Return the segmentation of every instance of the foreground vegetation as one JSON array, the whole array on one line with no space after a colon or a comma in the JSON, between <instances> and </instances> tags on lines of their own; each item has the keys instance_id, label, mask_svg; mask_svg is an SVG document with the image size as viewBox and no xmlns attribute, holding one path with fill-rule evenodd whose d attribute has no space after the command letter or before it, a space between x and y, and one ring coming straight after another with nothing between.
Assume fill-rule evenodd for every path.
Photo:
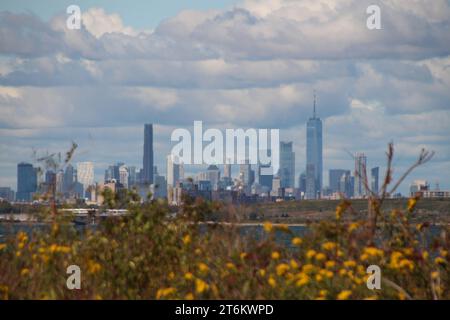
<instances>
[{"instance_id":1,"label":"foreground vegetation","mask_svg":"<svg viewBox=\"0 0 450 320\"><path fill-rule=\"evenodd\" d=\"M200 200L187 202L181 215L170 220L165 203L152 203L143 208L130 205L131 216L108 220L95 231L88 229L82 236L61 216L57 216L48 231L34 231L31 236L21 232L0 245L0 297L4 299L399 299L450 299L449 244L448 234L443 228L441 236L431 239L426 224L414 225L409 223L417 199L411 199L407 210L394 210L385 215L373 238L367 221L347 222L342 218L352 210L349 202L343 202L337 207L335 220L310 225L311 231L302 238L292 236L289 228L285 225L264 224L264 234L262 238L242 236L239 232L239 228L227 225L199 225L203 213L219 209ZM382 290L369 290L366 285L367 276L366 269L371 263L380 266L382 273ZM74 264L80 266L82 273L81 290L68 290L66 286L66 267ZM276 241L276 235L281 232L290 237L291 245L287 246Z\"/></svg>"},{"instance_id":2,"label":"foreground vegetation","mask_svg":"<svg viewBox=\"0 0 450 320\"><path fill-rule=\"evenodd\" d=\"M0 244L0 298L7 299L450 299L450 241L447 226L443 226L439 235L431 235L428 223L412 223L418 198L411 198L404 209L384 210L383 205L390 182L390 160L392 156L388 153L388 169L380 195L370 193L367 213L361 216L348 200L340 202L331 219L310 224L308 233L301 237L294 235L287 225L265 222L263 235L243 235L237 225L204 224L205 217L225 209L231 221L235 213L232 208L225 208L217 204L187 198L182 209L176 217L172 216L166 202L150 202L141 207L135 194L129 194L129 216L108 219L94 230L88 229L80 235L68 218L59 214L55 206L49 206L43 214L49 215L53 221L47 230L34 230L32 234L20 232ZM69 290L66 285L68 265L79 265L81 272L81 290ZM366 284L369 276L366 272L368 265L378 265L381 270L381 289L369 290ZM115 205L114 194L105 200L111 207ZM278 241L280 234L288 238L290 245ZM423 152L417 163L424 163L429 157ZM348 215L359 218L347 219Z\"/></svg>"}]
</instances>

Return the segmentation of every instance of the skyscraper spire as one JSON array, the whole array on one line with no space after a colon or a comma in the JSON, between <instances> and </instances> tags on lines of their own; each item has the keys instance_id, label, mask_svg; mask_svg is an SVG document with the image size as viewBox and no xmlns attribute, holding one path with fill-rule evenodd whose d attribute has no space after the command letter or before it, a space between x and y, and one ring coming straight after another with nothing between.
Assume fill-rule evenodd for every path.
<instances>
[{"instance_id":1,"label":"skyscraper spire","mask_svg":"<svg viewBox=\"0 0 450 320\"><path fill-rule=\"evenodd\" d=\"M314 89L314 96L313 111L313 117L315 120L316 116L316 92Z\"/></svg>"}]
</instances>

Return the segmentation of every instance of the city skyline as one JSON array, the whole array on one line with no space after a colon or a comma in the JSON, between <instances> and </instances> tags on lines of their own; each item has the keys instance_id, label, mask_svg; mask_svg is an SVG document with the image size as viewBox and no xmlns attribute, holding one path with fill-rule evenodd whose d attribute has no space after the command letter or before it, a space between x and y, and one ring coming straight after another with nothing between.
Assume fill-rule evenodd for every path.
<instances>
[{"instance_id":1,"label":"city skyline","mask_svg":"<svg viewBox=\"0 0 450 320\"><path fill-rule=\"evenodd\" d=\"M81 30L71 31L65 30L66 2L42 5L21 1L4 1L0 6L0 186L16 188L17 163L34 161L33 152L66 152L74 140L79 146L73 162L94 161L95 180L100 180L108 166L118 161L140 169L143 157L142 124L154 123L154 163L162 174L166 171L166 156L170 151L170 133L176 128L190 128L194 120L202 120L206 126L217 128L280 128L280 141L292 141L295 154L295 183L306 167L306 123L311 114L312 93L316 88L320 107L318 113L323 125L323 182L327 182L329 169L353 170L354 162L349 153L364 152L368 159L367 168L379 167L380 177L384 174L386 145L394 140L396 151L394 174L397 178L416 158L422 147L437 152L432 161L414 172L399 189L405 195L412 180L427 179L433 187L437 181L442 189L450 189L450 73L450 33L448 29L450 6L448 1L435 0L432 11L421 1L381 1L383 30L368 30L365 23L368 1L305 0L296 2L267 0L253 1L201 1L189 10L182 10L181 4L164 4L159 11L146 14L131 7L104 2L79 1L84 18ZM200 170L193 166L186 176ZM417 37L417 27L425 31ZM152 5L141 2L149 11ZM242 46L242 37L249 40Z\"/></svg>"},{"instance_id":2,"label":"city skyline","mask_svg":"<svg viewBox=\"0 0 450 320\"><path fill-rule=\"evenodd\" d=\"M170 193L172 198L174 188L180 183L190 182L185 179L190 178L202 185L207 180L210 184L208 190L222 190L226 187L242 183L244 193L248 195L270 192L272 196L279 192L278 188L295 191L292 196L297 192L301 199L335 198L338 193L350 198L363 198L369 195L365 182L370 191L377 193L379 189L379 167L367 168L367 156L363 152L358 152L353 155L354 163L354 171L343 169L329 169L328 182L324 186L320 180L320 188L316 190L318 175L322 181L323 171L315 172L315 166L322 168L322 127L320 118L316 118L316 97L314 93L313 117L308 120L308 137L311 150L306 157L307 168L298 176L298 184L295 183L295 155L293 151L293 142L280 141L280 167L276 173L261 175L261 168L270 168L270 165L251 165L248 160L239 165L238 175L231 175L232 165L226 163L217 165L223 167L223 176L220 168L215 165L209 165L205 171L206 163L197 166L203 168L196 174L185 176L184 171L185 166L172 152L167 157L166 175L159 175L157 166L153 166L153 124L144 124L143 165L139 170L134 166L129 166L123 162L117 162L106 169L103 181L94 180L94 163L90 161L76 162L76 171L70 162L63 167L53 167L46 168L39 165L35 168L31 163L21 162L17 165L17 201L31 201L35 192L44 192L54 184L57 192L63 196L77 194L82 198L91 197L90 192L98 187L103 188L113 181L114 188L136 188L145 197L148 191L157 192L158 197L166 196L165 192ZM438 183L433 190L427 180L415 180L410 184L409 191L419 181L423 184L427 183L427 190L434 191L441 191ZM4 194L10 198L16 191L10 188L1 187ZM161 184L170 187L161 194ZM151 171L150 177L146 172ZM268 182L267 178L274 179Z\"/></svg>"},{"instance_id":3,"label":"city skyline","mask_svg":"<svg viewBox=\"0 0 450 320\"><path fill-rule=\"evenodd\" d=\"M358 173L361 169L366 168L366 171L368 184L373 190L377 190L379 183L379 174L380 166L371 167L367 165L367 156L362 152L357 152L350 158L354 163L354 170L331 168L328 174L322 170L321 175L323 180L323 173L327 176L326 183L321 182L320 195L327 188L333 192L332 180L337 178L331 176L331 172L336 171L340 172L339 179L348 172L352 179L352 195L358 197L367 195ZM308 193L307 174L308 164L304 170L295 167L295 152L293 152L293 141L286 142L280 140L280 169L277 174L272 176L280 178L280 187L287 188L301 188L299 180L301 174L305 174L306 179L305 196L306 199L313 199ZM127 182L129 173L128 169L136 170L136 166L132 166L120 161L113 161L114 165L109 165L102 178L94 176L94 162L90 161L83 161L74 163L77 167L75 173L77 177L77 182L80 182L85 193L88 186L99 182L108 180L107 176L109 170L114 170L118 172L112 175L117 177L116 179L122 183L122 177L119 170L126 167L127 173ZM142 174L141 183L151 185L153 181L149 183L145 175L144 164L149 161L145 154L147 151L153 159L154 152L153 147L153 124L144 124L143 155L143 164L140 169ZM180 166L182 175L178 174L177 176L182 176L181 180L188 177L195 177L199 174L204 173L208 165L203 163L202 165L194 165ZM243 164L239 165L230 165L232 178L241 179ZM316 117L316 97L314 92L314 106L313 117L308 120L307 127L313 121L320 121L320 135L322 130L320 118ZM259 166L255 165L252 166L248 165L254 176L252 181L256 181L256 175L259 170ZM430 188L442 188L438 180L435 184L425 178L421 177L430 184ZM155 171L159 167L154 164L151 176L152 181L155 176L162 177ZM407 194L410 187L417 179L403 184ZM219 164L220 170L224 175L227 165L228 164ZM166 166L163 176L167 180L169 176L169 167ZM192 171L187 170L186 177L184 174L184 167L190 168L193 167L198 169ZM46 173L45 169L41 181L46 183L47 178ZM18 165L18 169L21 164L30 165L27 161L21 161ZM293 179L290 177L292 168L296 174ZM18 188L10 187L12 191L17 192ZM306 152L305 163L308 163L308 157ZM167 184L175 186L176 178L173 183ZM98 168L95 169L103 171L104 167ZM376 182L375 180L374 170L376 170ZM19 181L17 180L16 186L19 187ZM128 182L124 183L128 189ZM89 172L86 174L86 165ZM287 156L290 152L293 156ZM19 171L17 171L17 177L19 177ZM134 176L139 172L133 172ZM339 190L345 194L347 194L345 191ZM248 176L243 182L248 180ZM80 170L84 173L79 174ZM171 157L170 153L167 158ZM51 168L48 172L52 172ZM88 180L90 182L82 182ZM292 181L295 184L291 185ZM292 159L285 157L292 157Z\"/></svg>"}]
</instances>

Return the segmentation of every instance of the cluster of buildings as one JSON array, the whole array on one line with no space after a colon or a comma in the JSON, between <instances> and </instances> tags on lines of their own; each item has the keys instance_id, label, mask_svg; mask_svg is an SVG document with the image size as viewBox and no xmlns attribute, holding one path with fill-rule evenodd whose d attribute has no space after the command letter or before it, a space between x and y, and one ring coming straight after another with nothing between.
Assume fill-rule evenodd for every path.
<instances>
[{"instance_id":1,"label":"cluster of buildings","mask_svg":"<svg viewBox=\"0 0 450 320\"><path fill-rule=\"evenodd\" d=\"M59 170L56 172L52 170L41 171L40 167L35 167L29 163L22 162L17 165L17 191L15 195L15 200L19 202L29 202L33 201L35 194L40 194L52 191L54 190L61 198L70 199L74 199L83 198L88 191L88 187L94 184L94 167L92 162L80 162L74 167L69 163L64 170Z\"/></svg>"},{"instance_id":2,"label":"cluster of buildings","mask_svg":"<svg viewBox=\"0 0 450 320\"><path fill-rule=\"evenodd\" d=\"M431 188L429 183L425 180L415 180L410 186L410 196L419 196L423 198L450 198L450 191L444 191L440 190L438 183L433 190Z\"/></svg>"},{"instance_id":3,"label":"cluster of buildings","mask_svg":"<svg viewBox=\"0 0 450 320\"><path fill-rule=\"evenodd\" d=\"M185 195L235 203L243 203L263 201L275 201L289 199L321 199L364 198L368 196L367 187L377 193L379 189L379 167L367 169L367 158L364 153L355 153L354 158L354 170L344 169L331 169L328 174L329 180L328 186L323 187L323 164L322 121L316 114L316 100L314 96L313 116L307 120L306 151L306 168L299 176L297 186L295 182L295 154L292 142L280 141L279 160L279 171L273 174L262 174L263 169L270 165L251 165L248 160L240 164L209 165L193 177L185 177L184 166L173 154L167 156L166 175L159 174L154 162L153 137L153 124L144 124L143 166L139 168L120 162L109 166L105 171L103 181L97 183L94 179L94 162L78 162L75 167L70 164L56 172L50 169L43 172L29 163L19 163L17 167L17 193L8 188L0 188L0 198L12 201L31 202L35 193L54 191L59 201L76 201L81 199L91 204L101 205L103 201L102 191L106 188L116 192L122 189L133 189L138 191L142 199L147 199L149 194L153 199L166 197L170 205L181 205ZM449 197L450 193L437 190L431 191L426 181L415 181L411 186L411 194L421 193L423 197ZM238 166L238 174L233 176L232 171Z\"/></svg>"}]
</instances>

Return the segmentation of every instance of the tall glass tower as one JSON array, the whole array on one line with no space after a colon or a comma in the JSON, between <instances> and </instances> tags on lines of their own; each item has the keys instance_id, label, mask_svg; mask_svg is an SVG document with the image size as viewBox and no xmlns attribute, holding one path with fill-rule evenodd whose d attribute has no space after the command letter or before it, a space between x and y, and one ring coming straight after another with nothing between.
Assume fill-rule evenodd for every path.
<instances>
[{"instance_id":1,"label":"tall glass tower","mask_svg":"<svg viewBox=\"0 0 450 320\"><path fill-rule=\"evenodd\" d=\"M295 154L293 151L293 142L286 142L280 141L280 164L279 175L281 183L281 188L295 188Z\"/></svg>"},{"instance_id":2,"label":"tall glass tower","mask_svg":"<svg viewBox=\"0 0 450 320\"><path fill-rule=\"evenodd\" d=\"M316 96L314 93L313 117L308 120L307 125L307 138L306 155L307 159L306 164L306 199L316 199L320 198L322 186L322 169L323 165L322 150L322 122L320 118L316 117Z\"/></svg>"},{"instance_id":3,"label":"tall glass tower","mask_svg":"<svg viewBox=\"0 0 450 320\"><path fill-rule=\"evenodd\" d=\"M354 159L355 157L355 174L354 193L354 197L359 198L363 198L367 196L367 192L366 183L368 183L367 178L366 166L367 162L367 158L364 153L356 153Z\"/></svg>"},{"instance_id":4,"label":"tall glass tower","mask_svg":"<svg viewBox=\"0 0 450 320\"><path fill-rule=\"evenodd\" d=\"M143 165L143 172L142 183L147 184L153 184L153 164L154 166L153 157L153 124L145 124L144 129L144 142Z\"/></svg>"},{"instance_id":5,"label":"tall glass tower","mask_svg":"<svg viewBox=\"0 0 450 320\"><path fill-rule=\"evenodd\" d=\"M16 200L21 201L31 201L33 193L37 191L37 169L32 166L34 165L27 163L19 163L17 167L17 189Z\"/></svg>"}]
</instances>

